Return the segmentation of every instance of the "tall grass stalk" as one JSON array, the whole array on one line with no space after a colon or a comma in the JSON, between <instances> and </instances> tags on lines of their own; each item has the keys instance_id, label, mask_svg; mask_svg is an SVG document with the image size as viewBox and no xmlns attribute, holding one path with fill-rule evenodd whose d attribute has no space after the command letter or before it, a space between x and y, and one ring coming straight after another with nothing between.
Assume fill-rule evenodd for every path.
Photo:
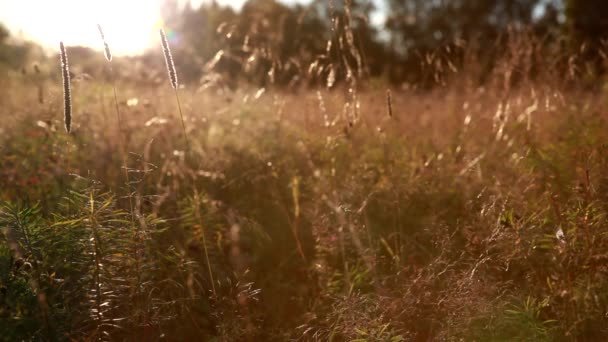
<instances>
[{"instance_id":1,"label":"tall grass stalk","mask_svg":"<svg viewBox=\"0 0 608 342\"><path fill-rule=\"evenodd\" d=\"M160 29L159 31L168 74L176 99L180 116L184 138L186 145L186 151L190 151L190 146L188 138L178 93L178 82L177 75L170 48L166 35L163 29ZM211 283L214 296L217 296L208 253L206 240L204 231L202 235L203 239L203 245L207 267ZM198 219L202 224L202 219L200 212L198 198L198 192L195 192L196 208L196 214Z\"/></svg>"},{"instance_id":2,"label":"tall grass stalk","mask_svg":"<svg viewBox=\"0 0 608 342\"><path fill-rule=\"evenodd\" d=\"M135 223L135 213L133 201L133 194L131 190L131 185L129 173L126 142L126 138L124 132L117 95L115 77L112 64L112 56L110 48L105 39L105 36L100 25L98 23L98 29L104 45L104 55L110 67L110 75L113 92L115 111L116 112L120 147L122 156L125 180L127 188L127 194L129 202L131 229L135 243L135 250L133 251L135 264L136 277L134 287L135 288L134 295L137 299L136 303L139 303L140 291L142 280L140 269L140 265L142 264L139 251L143 249L140 245L140 236L138 227Z\"/></svg>"},{"instance_id":3,"label":"tall grass stalk","mask_svg":"<svg viewBox=\"0 0 608 342\"><path fill-rule=\"evenodd\" d=\"M130 209L131 225L134 231L136 228L134 217L134 211L133 200L131 190L127 157L126 146L126 140L122 126L122 121L120 113L120 109L117 98L117 94L115 80L112 63L112 56L111 51L107 43L101 25L97 25L104 47L104 55L110 67L110 75L113 92L115 111L116 112L120 147L123 161L123 165L128 195Z\"/></svg>"},{"instance_id":4,"label":"tall grass stalk","mask_svg":"<svg viewBox=\"0 0 608 342\"><path fill-rule=\"evenodd\" d=\"M179 97L178 92L178 82L177 75L171 52L169 44L165 33L163 29L160 29L161 42L167 70L170 82L174 91L179 112L183 131L185 141L187 150L190 150L190 146L187 134Z\"/></svg>"},{"instance_id":5,"label":"tall grass stalk","mask_svg":"<svg viewBox=\"0 0 608 342\"><path fill-rule=\"evenodd\" d=\"M71 133L72 119L72 106L71 83L68 58L64 44L61 40L60 45L60 57L62 78L64 107L64 126L68 135ZM66 141L66 155L67 161L66 166L68 176L70 171L70 158L69 160L70 152L70 147L69 138ZM71 213L71 205L72 199L70 190L68 194L69 199L68 204L68 212Z\"/></svg>"}]
</instances>

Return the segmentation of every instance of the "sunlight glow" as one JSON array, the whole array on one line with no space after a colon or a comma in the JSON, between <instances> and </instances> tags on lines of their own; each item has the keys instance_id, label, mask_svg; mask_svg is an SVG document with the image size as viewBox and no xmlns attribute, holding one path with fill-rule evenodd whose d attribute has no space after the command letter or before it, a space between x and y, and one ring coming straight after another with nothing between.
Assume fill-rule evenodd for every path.
<instances>
[{"instance_id":1,"label":"sunlight glow","mask_svg":"<svg viewBox=\"0 0 608 342\"><path fill-rule=\"evenodd\" d=\"M166 0L0 0L0 22L6 25L13 35L29 40L35 41L51 51L57 50L59 42L63 41L67 46L85 46L100 50L104 48L97 29L97 24L101 25L113 55L137 55L158 44L158 29L164 26L161 14L162 3ZM246 0L217 0L218 4L240 9ZM169 40L175 43L178 38L170 28L165 27ZM309 0L280 0L288 4L309 2ZM197 7L206 0L190 0L192 6ZM187 0L177 0L182 6Z\"/></svg>"},{"instance_id":2,"label":"sunlight glow","mask_svg":"<svg viewBox=\"0 0 608 342\"><path fill-rule=\"evenodd\" d=\"M39 43L47 48L56 49L60 40L69 46L81 45L99 49L103 47L96 25L100 24L103 28L108 43L114 55L130 55L139 54L158 40L158 30L162 24L160 12L161 0L58 0L54 1L42 0L0 0L0 21L7 25L13 34Z\"/></svg>"}]
</instances>

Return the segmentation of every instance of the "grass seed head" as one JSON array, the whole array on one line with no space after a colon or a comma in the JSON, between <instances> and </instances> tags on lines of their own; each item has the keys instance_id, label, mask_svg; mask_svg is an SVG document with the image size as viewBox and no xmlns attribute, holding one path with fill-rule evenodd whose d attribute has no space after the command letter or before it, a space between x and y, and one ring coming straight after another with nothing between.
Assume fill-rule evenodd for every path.
<instances>
[{"instance_id":1,"label":"grass seed head","mask_svg":"<svg viewBox=\"0 0 608 342\"><path fill-rule=\"evenodd\" d=\"M71 132L72 114L71 91L70 76L67 53L63 42L60 42L60 55L62 75L64 96L64 121L66 130L69 134Z\"/></svg>"},{"instance_id":2,"label":"grass seed head","mask_svg":"<svg viewBox=\"0 0 608 342\"><path fill-rule=\"evenodd\" d=\"M102 27L98 24L97 23L98 30L101 36L104 46L104 54L107 61L110 62L112 61L112 56L110 48L105 39L105 36L103 32Z\"/></svg>"},{"instance_id":3,"label":"grass seed head","mask_svg":"<svg viewBox=\"0 0 608 342\"><path fill-rule=\"evenodd\" d=\"M160 29L160 34L162 46L166 64L167 69L171 83L171 84L174 89L177 89L178 83L176 71L173 60L171 52L166 35L163 29Z\"/></svg>"},{"instance_id":4,"label":"grass seed head","mask_svg":"<svg viewBox=\"0 0 608 342\"><path fill-rule=\"evenodd\" d=\"M387 105L387 110L389 117L391 117L392 119L393 115L392 102L391 93L390 89L387 89L386 93Z\"/></svg>"}]
</instances>

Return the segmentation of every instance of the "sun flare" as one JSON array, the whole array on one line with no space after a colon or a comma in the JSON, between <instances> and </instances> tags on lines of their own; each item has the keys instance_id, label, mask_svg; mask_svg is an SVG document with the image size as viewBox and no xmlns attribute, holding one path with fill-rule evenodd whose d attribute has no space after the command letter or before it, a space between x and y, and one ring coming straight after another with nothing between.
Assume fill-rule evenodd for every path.
<instances>
[{"instance_id":1,"label":"sun flare","mask_svg":"<svg viewBox=\"0 0 608 342\"><path fill-rule=\"evenodd\" d=\"M113 54L118 55L138 55L158 43L158 29L164 27L162 9L167 0L0 0L0 23L4 24L17 36L27 40L31 40L50 50L56 50L59 41L63 41L67 46L84 46L100 50L103 46L97 28L97 24L101 25ZM215 0L219 5L231 7L239 10L247 0ZM195 8L209 0L177 0L178 5L182 6L189 2ZM301 3L306 3L310 0L283 0L286 4ZM170 41L173 34L171 28L165 28Z\"/></svg>"},{"instance_id":2,"label":"sun flare","mask_svg":"<svg viewBox=\"0 0 608 342\"><path fill-rule=\"evenodd\" d=\"M11 1L1 0L0 5L0 20L6 23L11 30L26 39L35 41L46 47L53 48L62 40L69 46L81 45L98 49L103 48L97 28L97 23L102 26L108 43L115 55L134 55L142 52L151 45L158 36L157 29L162 26L161 11L161 0L115 0L93 1L71 0L47 1L22 0L18 1Z\"/></svg>"}]
</instances>

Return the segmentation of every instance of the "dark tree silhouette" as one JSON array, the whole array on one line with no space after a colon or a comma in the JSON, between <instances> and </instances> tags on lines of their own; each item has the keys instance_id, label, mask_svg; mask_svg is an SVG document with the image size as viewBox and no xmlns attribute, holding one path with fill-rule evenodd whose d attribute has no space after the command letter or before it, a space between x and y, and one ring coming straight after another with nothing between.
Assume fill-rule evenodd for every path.
<instances>
[{"instance_id":1,"label":"dark tree silhouette","mask_svg":"<svg viewBox=\"0 0 608 342\"><path fill-rule=\"evenodd\" d=\"M608 36L608 2L603 0L567 0L566 13L568 20L568 27L576 42L583 42L596 43Z\"/></svg>"}]
</instances>

